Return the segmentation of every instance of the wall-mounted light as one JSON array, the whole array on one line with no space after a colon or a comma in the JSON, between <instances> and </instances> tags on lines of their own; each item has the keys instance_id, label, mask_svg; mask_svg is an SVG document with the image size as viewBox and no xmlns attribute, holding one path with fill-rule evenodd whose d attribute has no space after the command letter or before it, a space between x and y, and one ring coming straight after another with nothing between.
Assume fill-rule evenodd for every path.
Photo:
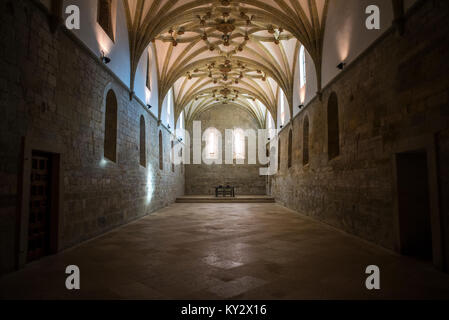
<instances>
[{"instance_id":1,"label":"wall-mounted light","mask_svg":"<svg viewBox=\"0 0 449 320\"><path fill-rule=\"evenodd\" d=\"M153 107L149 104L147 104L147 108L150 109Z\"/></svg>"},{"instance_id":2,"label":"wall-mounted light","mask_svg":"<svg viewBox=\"0 0 449 320\"><path fill-rule=\"evenodd\" d=\"M303 107L304 109L304 104L302 104L298 106L298 107L300 111Z\"/></svg>"},{"instance_id":3,"label":"wall-mounted light","mask_svg":"<svg viewBox=\"0 0 449 320\"><path fill-rule=\"evenodd\" d=\"M341 62L341 63L337 65L337 67L339 70L343 70L345 68L346 64L346 62Z\"/></svg>"},{"instance_id":4,"label":"wall-mounted light","mask_svg":"<svg viewBox=\"0 0 449 320\"><path fill-rule=\"evenodd\" d=\"M167 128L170 129L171 129L170 124L168 124Z\"/></svg>"},{"instance_id":5,"label":"wall-mounted light","mask_svg":"<svg viewBox=\"0 0 449 320\"><path fill-rule=\"evenodd\" d=\"M270 139L272 138L268 138L268 141L272 140Z\"/></svg>"},{"instance_id":6,"label":"wall-mounted light","mask_svg":"<svg viewBox=\"0 0 449 320\"><path fill-rule=\"evenodd\" d=\"M283 125L280 125L281 130L283 127Z\"/></svg>"},{"instance_id":7,"label":"wall-mounted light","mask_svg":"<svg viewBox=\"0 0 449 320\"><path fill-rule=\"evenodd\" d=\"M111 59L105 55L104 51L102 50L101 52L102 56L101 54L101 59L103 63L107 64L111 62Z\"/></svg>"}]
</instances>

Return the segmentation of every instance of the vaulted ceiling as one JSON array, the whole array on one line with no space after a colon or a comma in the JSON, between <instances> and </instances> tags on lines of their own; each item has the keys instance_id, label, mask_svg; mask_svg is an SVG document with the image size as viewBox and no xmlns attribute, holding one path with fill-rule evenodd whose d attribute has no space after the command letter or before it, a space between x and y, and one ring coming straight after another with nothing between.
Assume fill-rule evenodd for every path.
<instances>
[{"instance_id":1,"label":"vaulted ceiling","mask_svg":"<svg viewBox=\"0 0 449 320\"><path fill-rule=\"evenodd\" d=\"M292 113L295 69L300 45L304 45L315 65L319 91L321 82L321 66L322 48L327 9L329 0L248 0L244 1L220 0L124 0L130 41L131 59L131 90L134 86L134 79L138 62L150 43L154 43L156 53L159 93L159 119L164 98L173 87L176 119L184 109L187 118L195 117L197 113L219 104L233 104L241 106L253 114L263 126L267 109L276 120L279 90L283 89Z\"/></svg>"}]
</instances>

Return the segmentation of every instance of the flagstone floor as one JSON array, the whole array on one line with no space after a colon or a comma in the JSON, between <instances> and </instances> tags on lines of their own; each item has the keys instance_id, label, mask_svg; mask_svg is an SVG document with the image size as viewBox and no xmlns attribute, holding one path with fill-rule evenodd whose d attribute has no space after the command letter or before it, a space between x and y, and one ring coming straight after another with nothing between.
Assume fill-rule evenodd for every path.
<instances>
[{"instance_id":1,"label":"flagstone floor","mask_svg":"<svg viewBox=\"0 0 449 320\"><path fill-rule=\"evenodd\" d=\"M403 257L309 219L275 204L268 203L258 204L183 204L172 205L149 216L54 256L48 257L31 264L19 271L0 278L0 298L5 299L406 299L449 298L449 276L434 269L430 264ZM65 268L69 265L77 265L80 269L80 290L70 291L65 288ZM365 270L368 265L377 265L380 269L380 290L368 291L365 286Z\"/></svg>"}]
</instances>

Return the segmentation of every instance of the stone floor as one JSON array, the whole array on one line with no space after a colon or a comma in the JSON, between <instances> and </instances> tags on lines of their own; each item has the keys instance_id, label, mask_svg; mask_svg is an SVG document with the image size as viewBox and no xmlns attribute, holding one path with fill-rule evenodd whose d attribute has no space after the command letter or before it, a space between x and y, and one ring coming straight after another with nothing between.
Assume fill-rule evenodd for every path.
<instances>
[{"instance_id":1,"label":"stone floor","mask_svg":"<svg viewBox=\"0 0 449 320\"><path fill-rule=\"evenodd\" d=\"M273 197L260 195L238 195L234 197L223 197L221 196L217 197L214 195L189 195L185 196L181 196L176 199L176 203L275 203L275 199Z\"/></svg>"},{"instance_id":2,"label":"stone floor","mask_svg":"<svg viewBox=\"0 0 449 320\"><path fill-rule=\"evenodd\" d=\"M303 217L276 204L174 204L147 217L62 253L31 264L21 271L0 278L0 298L39 299L259 299L389 299L449 298L449 276L435 270L431 265L400 256ZM81 273L81 291L69 291L65 289L65 267L71 264L79 265ZM365 267L372 264L379 265L381 272L381 290L373 292L365 288Z\"/></svg>"}]
</instances>

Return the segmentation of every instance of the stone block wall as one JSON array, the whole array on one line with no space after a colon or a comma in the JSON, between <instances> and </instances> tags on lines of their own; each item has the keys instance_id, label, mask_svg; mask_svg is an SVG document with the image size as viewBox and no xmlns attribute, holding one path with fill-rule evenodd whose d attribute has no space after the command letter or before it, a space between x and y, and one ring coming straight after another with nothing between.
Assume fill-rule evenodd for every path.
<instances>
[{"instance_id":1,"label":"stone block wall","mask_svg":"<svg viewBox=\"0 0 449 320\"><path fill-rule=\"evenodd\" d=\"M444 244L448 247L449 189L448 184L449 174L448 147L449 107L449 3L445 1L422 1L406 18L403 37L391 30L348 67L329 85L322 91L322 99L315 98L280 134L282 149L280 173L271 179L271 191L276 200L290 208L353 234L391 249L396 247L396 235L394 206L395 188L394 183L393 158L396 153L423 147L417 141L435 141L426 146L431 149L435 146L439 155L437 159L440 211L445 236ZM330 161L328 156L327 117L327 104L332 91L338 95L340 134L340 155ZM302 157L303 122L306 115L310 121L310 163L304 167ZM291 127L293 131L293 168L287 169L288 133Z\"/></svg>"},{"instance_id":2,"label":"stone block wall","mask_svg":"<svg viewBox=\"0 0 449 320\"><path fill-rule=\"evenodd\" d=\"M236 195L266 195L266 176L259 176L259 169L261 165L248 164L247 159L244 164L224 164L225 155L223 155L223 164L216 164L208 165L204 163L200 165L194 164L186 165L185 182L186 180L185 191L186 195L209 195L214 194L216 186L229 184L236 187ZM255 130L256 134L260 126L253 116L241 108L231 105L218 105L200 114L194 121L201 121L201 125L202 133L209 128L215 128L220 131L222 137L223 154L224 149L225 130L230 129L239 128L244 130L249 129ZM192 126L192 122L186 127L193 139ZM203 141L202 147L203 151L207 143ZM193 146L192 145L190 155L192 155Z\"/></svg>"},{"instance_id":3,"label":"stone block wall","mask_svg":"<svg viewBox=\"0 0 449 320\"><path fill-rule=\"evenodd\" d=\"M61 189L59 247L63 249L100 234L173 203L176 197L184 193L184 175L179 165L171 172L170 153L171 134L135 99L130 100L129 90L119 81L68 32L60 29L54 34L50 32L46 13L38 8L32 1L21 0L17 1L1 1L0 6L0 208L0 273L11 271L15 267L18 248L18 216L20 212L20 186L22 161L28 161L22 157L23 144L33 141L59 151L60 156L62 181ZM105 114L104 101L108 89L114 90L118 104L117 163L103 160ZM147 167L139 165L139 123L141 115L145 117L147 141ZM163 132L164 154L164 170L159 170L158 130Z\"/></svg>"}]
</instances>

